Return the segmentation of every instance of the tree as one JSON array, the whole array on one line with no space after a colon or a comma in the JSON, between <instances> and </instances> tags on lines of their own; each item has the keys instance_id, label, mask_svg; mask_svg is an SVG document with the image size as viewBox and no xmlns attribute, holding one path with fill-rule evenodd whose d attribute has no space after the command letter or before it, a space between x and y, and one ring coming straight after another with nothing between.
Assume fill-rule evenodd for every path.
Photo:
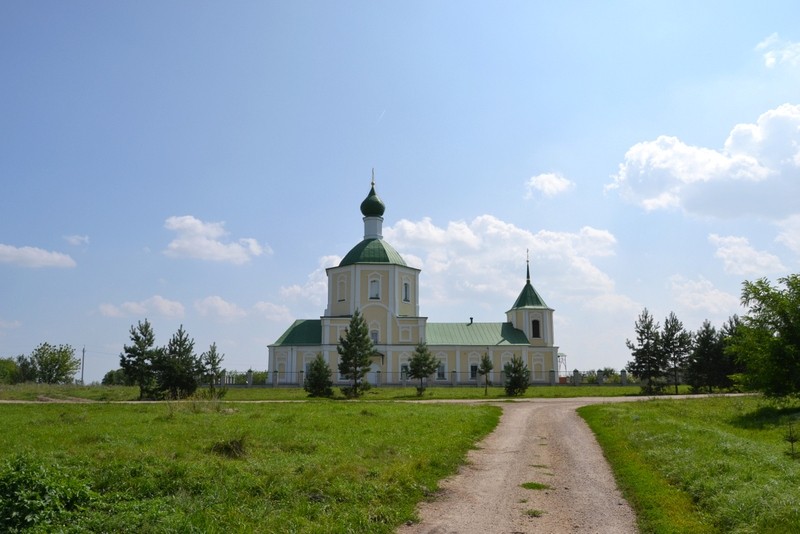
<instances>
[{"instance_id":1,"label":"tree","mask_svg":"<svg viewBox=\"0 0 800 534\"><path fill-rule=\"evenodd\" d=\"M478 374L484 376L485 382L485 396L488 395L489 374L494 368L493 364L487 353L485 353L482 358L480 364L478 368Z\"/></svg>"},{"instance_id":2,"label":"tree","mask_svg":"<svg viewBox=\"0 0 800 534\"><path fill-rule=\"evenodd\" d=\"M203 376L209 383L209 393L211 398L215 398L216 394L215 387L221 376L223 371L221 365L224 358L224 354L218 354L215 341L210 346L208 351L201 353L200 360Z\"/></svg>"},{"instance_id":3,"label":"tree","mask_svg":"<svg viewBox=\"0 0 800 534\"><path fill-rule=\"evenodd\" d=\"M153 361L153 370L155 374L157 391L172 399L178 399L190 396L195 392L198 386L198 377L202 372L201 362L194 353L194 340L189 338L182 325L171 338L168 344L163 350L159 351Z\"/></svg>"},{"instance_id":4,"label":"tree","mask_svg":"<svg viewBox=\"0 0 800 534\"><path fill-rule=\"evenodd\" d=\"M528 387L530 379L530 371L523 361L521 357L514 355L511 360L504 365L505 382L504 387L506 395L511 396L516 396L524 394Z\"/></svg>"},{"instance_id":5,"label":"tree","mask_svg":"<svg viewBox=\"0 0 800 534\"><path fill-rule=\"evenodd\" d=\"M350 386L341 390L347 397L357 397L370 387L365 378L370 369L370 359L374 352L372 341L369 335L367 324L362 315L356 309L345 332L345 336L339 339L337 350L340 356L338 367L340 375L351 382Z\"/></svg>"},{"instance_id":6,"label":"tree","mask_svg":"<svg viewBox=\"0 0 800 534\"><path fill-rule=\"evenodd\" d=\"M14 384L18 371L17 364L14 359L9 357L0 359L0 384Z\"/></svg>"},{"instance_id":7,"label":"tree","mask_svg":"<svg viewBox=\"0 0 800 534\"><path fill-rule=\"evenodd\" d=\"M144 398L145 393L149 394L153 384L153 361L161 350L155 347L155 336L151 325L146 318L143 322L139 321L136 327L131 326L130 333L131 345L124 345L123 351L120 355L120 366L126 374L140 389L139 401Z\"/></svg>"},{"instance_id":8,"label":"tree","mask_svg":"<svg viewBox=\"0 0 800 534\"><path fill-rule=\"evenodd\" d=\"M417 389L417 395L420 396L424 393L425 389L423 381L437 370L439 365L439 360L432 355L425 342L420 342L415 349L414 353L409 362L409 377L413 379L419 379L420 383Z\"/></svg>"},{"instance_id":9,"label":"tree","mask_svg":"<svg viewBox=\"0 0 800 534\"><path fill-rule=\"evenodd\" d=\"M333 393L332 387L333 383L331 378L332 372L328 364L321 354L317 354L315 358L310 364L304 382L304 390L308 393L310 397L331 397Z\"/></svg>"},{"instance_id":10,"label":"tree","mask_svg":"<svg viewBox=\"0 0 800 534\"><path fill-rule=\"evenodd\" d=\"M42 343L30 354L30 359L33 363L37 376L37 381L41 383L52 384L63 384L72 382L75 374L80 368L81 364L81 360L75 357L75 350L69 345L58 345L57 347L48 343Z\"/></svg>"},{"instance_id":11,"label":"tree","mask_svg":"<svg viewBox=\"0 0 800 534\"><path fill-rule=\"evenodd\" d=\"M681 371L685 368L691 347L692 336L684 328L683 324L677 317L674 312L670 312L665 320L662 332L660 336L660 347L663 352L662 359L671 370L676 395L678 392L679 376Z\"/></svg>"},{"instance_id":12,"label":"tree","mask_svg":"<svg viewBox=\"0 0 800 534\"><path fill-rule=\"evenodd\" d=\"M664 387L663 379L667 363L664 358L664 353L661 349L660 344L659 325L645 307L635 322L636 342L626 339L626 345L631 351L633 359L627 366L629 372L643 381L641 388L644 393L649 394L662 392Z\"/></svg>"},{"instance_id":13,"label":"tree","mask_svg":"<svg viewBox=\"0 0 800 534\"><path fill-rule=\"evenodd\" d=\"M30 357L23 355L18 355L16 359L17 372L13 383L37 382L38 378L38 370L35 361Z\"/></svg>"},{"instance_id":14,"label":"tree","mask_svg":"<svg viewBox=\"0 0 800 534\"><path fill-rule=\"evenodd\" d=\"M103 377L101 381L101 385L110 385L131 386L136 385L126 373L123 369L115 369L107 372Z\"/></svg>"},{"instance_id":15,"label":"tree","mask_svg":"<svg viewBox=\"0 0 800 534\"><path fill-rule=\"evenodd\" d=\"M800 396L800 275L794 274L778 279L779 285L773 286L765 277L753 282L747 281L743 283L741 303L750 310L743 318L727 349L745 366L745 378L748 386L770 397Z\"/></svg>"}]
</instances>

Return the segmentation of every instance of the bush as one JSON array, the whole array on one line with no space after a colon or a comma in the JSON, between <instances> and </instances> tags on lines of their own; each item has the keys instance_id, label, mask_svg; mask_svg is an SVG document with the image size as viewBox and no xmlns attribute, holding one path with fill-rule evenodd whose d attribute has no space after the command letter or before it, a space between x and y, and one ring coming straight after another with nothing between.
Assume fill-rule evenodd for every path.
<instances>
[{"instance_id":1,"label":"bush","mask_svg":"<svg viewBox=\"0 0 800 534\"><path fill-rule=\"evenodd\" d=\"M70 477L63 469L48 468L25 455L19 455L6 461L0 469L0 532L19 532L33 527L57 524L63 514L76 510L93 499L94 494L87 485Z\"/></svg>"},{"instance_id":2,"label":"bush","mask_svg":"<svg viewBox=\"0 0 800 534\"><path fill-rule=\"evenodd\" d=\"M331 369L320 353L316 357L309 366L307 375L304 381L304 390L308 393L310 397L330 397L333 395L331 375Z\"/></svg>"}]
</instances>

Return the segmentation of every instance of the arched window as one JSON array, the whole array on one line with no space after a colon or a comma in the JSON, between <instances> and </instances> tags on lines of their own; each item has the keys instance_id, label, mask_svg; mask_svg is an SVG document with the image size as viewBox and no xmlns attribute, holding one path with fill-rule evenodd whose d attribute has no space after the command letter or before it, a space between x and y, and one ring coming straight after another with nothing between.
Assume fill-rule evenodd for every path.
<instances>
[{"instance_id":1,"label":"arched window","mask_svg":"<svg viewBox=\"0 0 800 534\"><path fill-rule=\"evenodd\" d=\"M404 302L410 302L410 286L409 282L403 282L403 295L402 297Z\"/></svg>"},{"instance_id":2,"label":"arched window","mask_svg":"<svg viewBox=\"0 0 800 534\"><path fill-rule=\"evenodd\" d=\"M380 299L380 281L377 279L371 279L369 282L369 299Z\"/></svg>"},{"instance_id":3,"label":"arched window","mask_svg":"<svg viewBox=\"0 0 800 534\"><path fill-rule=\"evenodd\" d=\"M538 320L533 320L532 323L531 337L534 338L541 338L540 321Z\"/></svg>"},{"instance_id":4,"label":"arched window","mask_svg":"<svg viewBox=\"0 0 800 534\"><path fill-rule=\"evenodd\" d=\"M337 298L340 302L346 300L346 281L344 276L340 276L337 282Z\"/></svg>"}]
</instances>

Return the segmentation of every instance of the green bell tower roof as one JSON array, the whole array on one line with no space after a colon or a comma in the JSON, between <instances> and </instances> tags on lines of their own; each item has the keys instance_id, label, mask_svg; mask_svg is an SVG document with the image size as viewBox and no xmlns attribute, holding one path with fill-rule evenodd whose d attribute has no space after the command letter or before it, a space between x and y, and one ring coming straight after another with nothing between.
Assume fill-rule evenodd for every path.
<instances>
[{"instance_id":1,"label":"green bell tower roof","mask_svg":"<svg viewBox=\"0 0 800 534\"><path fill-rule=\"evenodd\" d=\"M369 194L361 204L360 208L364 217L382 217L385 211L385 205L375 191L374 169L373 168L371 187Z\"/></svg>"},{"instance_id":2,"label":"green bell tower roof","mask_svg":"<svg viewBox=\"0 0 800 534\"><path fill-rule=\"evenodd\" d=\"M530 273L529 260L528 263L527 268L526 283L524 287L512 308L512 309L527 308L547 308L547 306L541 297L531 284L530 277Z\"/></svg>"}]
</instances>

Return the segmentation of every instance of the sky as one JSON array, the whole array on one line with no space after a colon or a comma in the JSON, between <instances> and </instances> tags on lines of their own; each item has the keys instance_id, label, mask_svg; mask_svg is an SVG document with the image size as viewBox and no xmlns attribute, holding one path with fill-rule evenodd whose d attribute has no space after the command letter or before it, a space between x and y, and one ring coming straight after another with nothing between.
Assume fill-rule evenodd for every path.
<instances>
[{"instance_id":1,"label":"sky","mask_svg":"<svg viewBox=\"0 0 800 534\"><path fill-rule=\"evenodd\" d=\"M116 367L133 324L149 319L161 346L183 325L200 354L215 342L228 370L267 369L267 349L295 319L321 317L326 306L326 267L334 266L364 236L359 204L368 195L373 168L377 191L385 204L383 235L420 273L420 313L432 322L501 322L524 286L528 254L533 285L554 312L554 336L569 369L623 368L632 357L624 342L634 338L634 322L645 307L660 321L673 311L688 330L697 330L706 319L719 328L730 316L747 312L740 304L742 282L765 277L772 281L800 270L800 6L796 1L546 2L407 1L65 2L7 0L0 9L0 358L28 354L40 343L69 344L85 359L84 380L92 383Z\"/></svg>"}]
</instances>

